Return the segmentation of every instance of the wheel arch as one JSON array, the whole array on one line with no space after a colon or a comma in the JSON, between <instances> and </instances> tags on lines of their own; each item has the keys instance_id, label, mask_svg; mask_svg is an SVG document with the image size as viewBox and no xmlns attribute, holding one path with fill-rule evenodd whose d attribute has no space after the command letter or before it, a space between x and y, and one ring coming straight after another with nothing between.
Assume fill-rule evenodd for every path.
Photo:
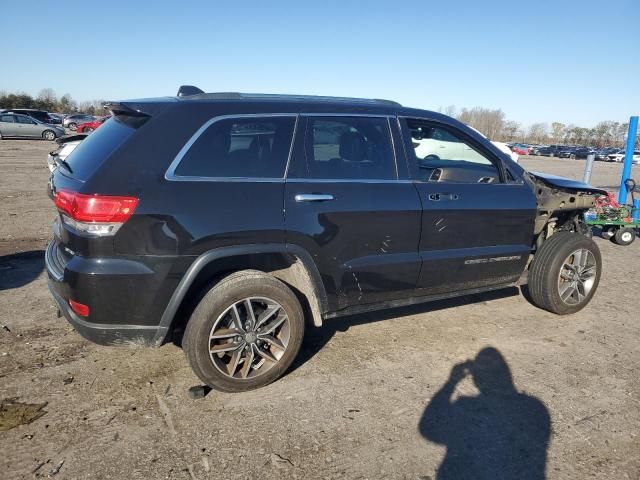
<instances>
[{"instance_id":1,"label":"wheel arch","mask_svg":"<svg viewBox=\"0 0 640 480\"><path fill-rule=\"evenodd\" d=\"M223 277L236 271L251 269L269 273L283 282L292 289L303 305L303 309L310 315L315 326L322 326L322 315L327 311L327 298L320 274L310 254L300 246L288 244L251 244L214 249L203 253L192 263L174 291L162 315L157 333L152 343L156 345L162 344L170 331L188 319L179 314L194 306L205 288Z\"/></svg>"}]
</instances>

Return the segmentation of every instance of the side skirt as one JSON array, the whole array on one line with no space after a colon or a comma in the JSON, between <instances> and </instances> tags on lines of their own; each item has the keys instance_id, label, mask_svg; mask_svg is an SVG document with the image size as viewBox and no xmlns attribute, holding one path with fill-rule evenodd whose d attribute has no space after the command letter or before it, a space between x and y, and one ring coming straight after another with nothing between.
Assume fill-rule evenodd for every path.
<instances>
[{"instance_id":1,"label":"side skirt","mask_svg":"<svg viewBox=\"0 0 640 480\"><path fill-rule=\"evenodd\" d=\"M407 306L469 295L504 289L520 285L520 282L512 282L510 283L497 285L489 287L478 288L445 293L435 295L431 295L412 297L384 302L370 304L350 306L338 311L325 313L323 316L324 319L328 319L368 312L387 309Z\"/></svg>"}]
</instances>

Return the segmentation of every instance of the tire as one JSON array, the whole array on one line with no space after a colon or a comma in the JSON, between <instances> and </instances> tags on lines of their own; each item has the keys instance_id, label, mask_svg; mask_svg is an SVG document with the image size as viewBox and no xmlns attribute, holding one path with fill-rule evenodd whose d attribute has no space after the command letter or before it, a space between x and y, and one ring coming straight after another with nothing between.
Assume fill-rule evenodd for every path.
<instances>
[{"instance_id":1,"label":"tire","mask_svg":"<svg viewBox=\"0 0 640 480\"><path fill-rule=\"evenodd\" d=\"M84 132L89 133L93 131L94 131L94 129L90 127L87 127L84 131Z\"/></svg>"},{"instance_id":2,"label":"tire","mask_svg":"<svg viewBox=\"0 0 640 480\"><path fill-rule=\"evenodd\" d=\"M77 127L77 124L72 122L68 124L68 128L73 131L75 131Z\"/></svg>"},{"instance_id":3,"label":"tire","mask_svg":"<svg viewBox=\"0 0 640 480\"><path fill-rule=\"evenodd\" d=\"M241 392L262 387L276 380L285 373L297 355L302 343L305 325L303 310L296 296L284 283L272 276L255 270L245 270L225 277L208 291L196 307L186 327L182 343L188 361L195 374L207 385L215 389L228 392ZM254 326L247 328L251 321L248 312L247 299L255 316ZM240 329L234 318L234 309L240 320ZM211 353L210 348L217 348L218 353ZM278 323L272 331L265 331Z\"/></svg>"},{"instance_id":4,"label":"tire","mask_svg":"<svg viewBox=\"0 0 640 480\"><path fill-rule=\"evenodd\" d=\"M54 132L51 130L45 130L42 134L42 138L49 141L54 141L56 138L55 132Z\"/></svg>"},{"instance_id":5,"label":"tire","mask_svg":"<svg viewBox=\"0 0 640 480\"><path fill-rule=\"evenodd\" d=\"M562 315L571 314L579 311L587 305L597 290L601 274L602 264L601 255L598 247L593 240L580 234L569 232L558 232L545 241L535 255L532 261L529 273L528 289L531 299L536 306L556 314ZM581 265L580 259L586 259L584 266L574 272L573 268ZM571 269L564 265L571 265ZM576 261L579 265L573 265ZM576 285L575 289L571 286Z\"/></svg>"},{"instance_id":6,"label":"tire","mask_svg":"<svg viewBox=\"0 0 640 480\"><path fill-rule=\"evenodd\" d=\"M635 241L636 235L634 229L625 227L618 229L612 238L612 241L618 245L625 246L629 245Z\"/></svg>"}]
</instances>

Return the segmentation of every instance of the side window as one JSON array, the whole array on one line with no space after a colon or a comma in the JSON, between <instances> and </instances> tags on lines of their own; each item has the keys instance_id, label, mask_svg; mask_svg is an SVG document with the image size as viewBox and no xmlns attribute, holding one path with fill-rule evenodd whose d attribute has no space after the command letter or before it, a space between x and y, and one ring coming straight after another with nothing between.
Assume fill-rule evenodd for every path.
<instances>
[{"instance_id":1,"label":"side window","mask_svg":"<svg viewBox=\"0 0 640 480\"><path fill-rule=\"evenodd\" d=\"M1 117L0 115L0 120L1 122L14 123L14 116L12 115L2 115Z\"/></svg>"},{"instance_id":2,"label":"side window","mask_svg":"<svg viewBox=\"0 0 640 480\"><path fill-rule=\"evenodd\" d=\"M387 118L369 117L310 117L308 122L305 143L305 147L309 177L321 179L373 179L392 180L397 178L395 162Z\"/></svg>"},{"instance_id":3,"label":"side window","mask_svg":"<svg viewBox=\"0 0 640 480\"><path fill-rule=\"evenodd\" d=\"M26 124L33 124L35 123L30 117L22 115L16 115L17 123Z\"/></svg>"},{"instance_id":4,"label":"side window","mask_svg":"<svg viewBox=\"0 0 640 480\"><path fill-rule=\"evenodd\" d=\"M450 128L424 121L407 119L406 124L406 130L410 138L409 161L415 165L419 180L450 183L498 183L500 179L499 171L490 158L466 141L462 135Z\"/></svg>"},{"instance_id":5,"label":"side window","mask_svg":"<svg viewBox=\"0 0 640 480\"><path fill-rule=\"evenodd\" d=\"M283 178L292 140L295 121L295 116L266 116L264 117L231 118L215 121L200 135L182 158L174 173L178 176L218 177L240 177Z\"/></svg>"}]
</instances>

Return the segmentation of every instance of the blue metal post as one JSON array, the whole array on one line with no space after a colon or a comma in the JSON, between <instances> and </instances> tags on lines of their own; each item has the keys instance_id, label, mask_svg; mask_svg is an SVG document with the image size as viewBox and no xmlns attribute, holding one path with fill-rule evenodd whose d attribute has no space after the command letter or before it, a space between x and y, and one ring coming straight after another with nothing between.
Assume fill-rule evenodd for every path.
<instances>
[{"instance_id":1,"label":"blue metal post","mask_svg":"<svg viewBox=\"0 0 640 480\"><path fill-rule=\"evenodd\" d=\"M638 116L632 116L630 118L625 155L621 184L619 192L618 202L622 204L626 203L628 192L624 181L630 177L633 163L633 155L635 147L638 123Z\"/></svg>"}]
</instances>

